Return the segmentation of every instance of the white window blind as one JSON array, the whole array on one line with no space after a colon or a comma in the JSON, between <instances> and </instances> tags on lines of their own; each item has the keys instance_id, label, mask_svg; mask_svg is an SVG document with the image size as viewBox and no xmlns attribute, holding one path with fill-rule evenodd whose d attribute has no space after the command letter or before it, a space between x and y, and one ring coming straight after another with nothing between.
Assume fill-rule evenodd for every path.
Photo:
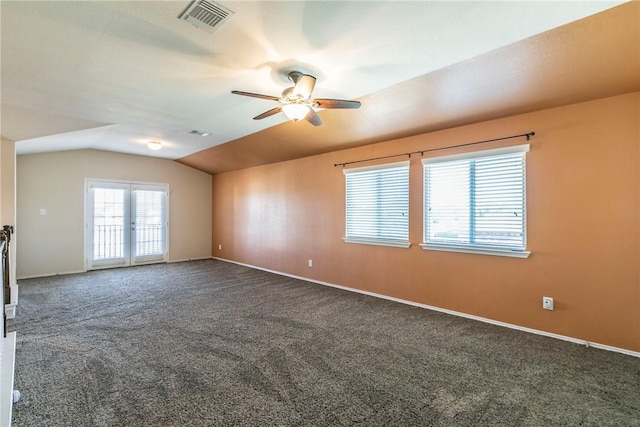
<instances>
[{"instance_id":1,"label":"white window blind","mask_svg":"<svg viewBox=\"0 0 640 427\"><path fill-rule=\"evenodd\" d=\"M134 189L135 209L135 255L138 261L143 259L148 260L162 258L165 252L166 232L165 220L166 216L165 210L166 206L166 190L142 190Z\"/></svg>"},{"instance_id":2,"label":"white window blind","mask_svg":"<svg viewBox=\"0 0 640 427\"><path fill-rule=\"evenodd\" d=\"M346 181L346 234L345 241L353 243L363 243L405 247L409 247L409 235L408 231L409 221L409 161L385 165L344 170Z\"/></svg>"},{"instance_id":3,"label":"white window blind","mask_svg":"<svg viewBox=\"0 0 640 427\"><path fill-rule=\"evenodd\" d=\"M493 251L497 254L520 252L522 256L529 256L526 250L526 209L525 154L529 148L528 144L504 149L490 150L476 153L423 160L424 168L424 249L454 250L477 249L482 253L489 253Z\"/></svg>"},{"instance_id":4,"label":"white window blind","mask_svg":"<svg viewBox=\"0 0 640 427\"><path fill-rule=\"evenodd\" d=\"M96 260L119 258L124 255L125 235L124 235L126 227L125 216L126 203L125 202L125 190L121 188L94 188L92 185L93 197L93 224L94 228L93 233L93 259Z\"/></svg>"}]
</instances>

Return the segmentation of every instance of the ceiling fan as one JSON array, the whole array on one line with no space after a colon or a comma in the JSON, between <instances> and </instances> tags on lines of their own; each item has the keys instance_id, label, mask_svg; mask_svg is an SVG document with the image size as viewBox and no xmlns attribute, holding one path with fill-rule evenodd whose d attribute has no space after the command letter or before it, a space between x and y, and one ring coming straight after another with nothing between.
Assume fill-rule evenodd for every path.
<instances>
[{"instance_id":1,"label":"ceiling fan","mask_svg":"<svg viewBox=\"0 0 640 427\"><path fill-rule=\"evenodd\" d=\"M288 73L288 77L295 85L284 90L281 97L272 96L240 91L232 91L233 94L246 96L280 102L280 105L255 117L254 120L260 120L278 113L283 112L290 120L297 121L304 119L316 126L322 125L322 121L314 108L333 109L358 109L362 104L358 101L319 98L311 99L311 94L315 86L316 78L310 75L304 74L298 71L292 71Z\"/></svg>"}]
</instances>

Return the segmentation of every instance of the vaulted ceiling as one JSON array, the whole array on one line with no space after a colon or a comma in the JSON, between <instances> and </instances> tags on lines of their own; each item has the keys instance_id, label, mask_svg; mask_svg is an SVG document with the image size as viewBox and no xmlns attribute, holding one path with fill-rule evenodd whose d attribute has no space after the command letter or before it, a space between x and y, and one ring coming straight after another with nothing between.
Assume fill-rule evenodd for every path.
<instances>
[{"instance_id":1,"label":"vaulted ceiling","mask_svg":"<svg viewBox=\"0 0 640 427\"><path fill-rule=\"evenodd\" d=\"M1 33L1 135L17 142L18 154L89 148L169 158L211 173L264 164L576 102L640 90L640 4L636 2L341 2L308 1L286 2L218 2L235 13L211 34L178 18L191 2L120 2L2 1L0 5ZM306 122L290 122L281 114L257 121L251 118L275 106L272 101L231 95L233 89L278 96L289 85L285 74L296 69L318 77L314 97L356 99L363 103L359 110L319 110L324 125L316 127ZM161 140L164 149L152 153L145 147L148 140ZM212 133L205 137L189 133L192 129Z\"/></svg>"}]
</instances>

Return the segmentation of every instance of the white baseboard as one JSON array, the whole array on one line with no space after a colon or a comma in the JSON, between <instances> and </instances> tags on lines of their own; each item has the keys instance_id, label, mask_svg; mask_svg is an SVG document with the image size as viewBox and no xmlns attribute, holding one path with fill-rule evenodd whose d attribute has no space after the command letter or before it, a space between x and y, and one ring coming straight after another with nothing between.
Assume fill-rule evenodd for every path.
<instances>
[{"instance_id":1,"label":"white baseboard","mask_svg":"<svg viewBox=\"0 0 640 427\"><path fill-rule=\"evenodd\" d=\"M553 338L604 350L620 353L631 356L640 358L640 352L630 350L584 340L576 338L521 326L491 319L428 305L362 290L357 289L320 281L264 268L217 257L211 257L214 259L268 272L309 282L375 297L439 312L508 328Z\"/></svg>"},{"instance_id":2,"label":"white baseboard","mask_svg":"<svg viewBox=\"0 0 640 427\"><path fill-rule=\"evenodd\" d=\"M9 332L6 338L0 337L0 426L10 426L12 413L15 360L16 332Z\"/></svg>"},{"instance_id":3,"label":"white baseboard","mask_svg":"<svg viewBox=\"0 0 640 427\"><path fill-rule=\"evenodd\" d=\"M205 256L207 257L200 257L185 259L171 260L167 262L169 263L174 263L183 262L194 261L211 259L213 257L209 256Z\"/></svg>"},{"instance_id":4,"label":"white baseboard","mask_svg":"<svg viewBox=\"0 0 640 427\"><path fill-rule=\"evenodd\" d=\"M37 278L57 276L60 275L65 275L74 274L85 273L89 270L80 270L76 271L60 272L42 274L21 276L16 279L21 280ZM165 262L169 263L184 262L200 260L211 259L211 256L207 256L205 257L201 257L185 259L171 260ZM104 269L112 268L114 266L108 266ZM138 264L141 265L149 265L147 264ZM165 261L161 261L157 263L161 263Z\"/></svg>"},{"instance_id":5,"label":"white baseboard","mask_svg":"<svg viewBox=\"0 0 640 427\"><path fill-rule=\"evenodd\" d=\"M49 277L61 275L66 275L84 273L88 272L85 270L79 270L77 271L59 272L34 275L30 275L18 277L17 280L31 279L36 278Z\"/></svg>"}]
</instances>

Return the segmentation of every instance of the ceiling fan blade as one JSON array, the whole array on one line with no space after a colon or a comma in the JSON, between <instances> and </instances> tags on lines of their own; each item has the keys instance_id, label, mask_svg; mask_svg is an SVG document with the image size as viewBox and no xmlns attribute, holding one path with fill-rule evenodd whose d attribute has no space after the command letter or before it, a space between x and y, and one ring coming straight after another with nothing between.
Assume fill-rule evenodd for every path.
<instances>
[{"instance_id":1,"label":"ceiling fan blade","mask_svg":"<svg viewBox=\"0 0 640 427\"><path fill-rule=\"evenodd\" d=\"M343 100L333 99L315 99L311 102L315 103L318 108L324 108L328 109L332 108L351 109L358 109L362 104L358 101Z\"/></svg>"},{"instance_id":2,"label":"ceiling fan blade","mask_svg":"<svg viewBox=\"0 0 640 427\"><path fill-rule=\"evenodd\" d=\"M295 84L293 91L293 95L301 95L304 99L308 99L310 97L315 85L316 78L310 75L302 74L298 79Z\"/></svg>"},{"instance_id":3,"label":"ceiling fan blade","mask_svg":"<svg viewBox=\"0 0 640 427\"><path fill-rule=\"evenodd\" d=\"M230 92L233 94L251 97L269 100L275 101L279 101L279 98L274 96L265 95L248 92L238 91L233 90L235 91Z\"/></svg>"},{"instance_id":4,"label":"ceiling fan blade","mask_svg":"<svg viewBox=\"0 0 640 427\"><path fill-rule=\"evenodd\" d=\"M315 126L317 126L322 125L322 121L318 114L312 109L310 107L309 111L305 117L305 121L306 120Z\"/></svg>"},{"instance_id":5,"label":"ceiling fan blade","mask_svg":"<svg viewBox=\"0 0 640 427\"><path fill-rule=\"evenodd\" d=\"M281 106L278 106L259 115L253 118L255 120L260 120L278 113L282 110Z\"/></svg>"}]
</instances>

